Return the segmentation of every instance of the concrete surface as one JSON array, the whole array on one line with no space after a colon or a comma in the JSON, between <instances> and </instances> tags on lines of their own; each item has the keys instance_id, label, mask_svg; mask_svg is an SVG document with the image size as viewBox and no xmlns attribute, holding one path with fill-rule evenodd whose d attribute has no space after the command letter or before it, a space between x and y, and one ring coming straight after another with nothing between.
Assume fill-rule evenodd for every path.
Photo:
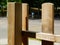
<instances>
[{"instance_id":1,"label":"concrete surface","mask_svg":"<svg viewBox=\"0 0 60 45\"><path fill-rule=\"evenodd\" d=\"M8 24L7 17L2 17L4 18L0 17L0 45L8 45L7 40L8 42ZM41 33L41 20L39 19L31 20L30 18L29 23L29 30L32 31L38 31L36 32L40 31ZM56 29L54 31L56 32L54 32L57 36L57 34L60 35L60 20L54 20L54 25L55 25L54 29ZM60 45L60 43L55 43L55 45ZM32 45L32 43L30 39L29 45L31 44ZM36 43L36 45L37 45L37 44Z\"/></svg>"}]
</instances>

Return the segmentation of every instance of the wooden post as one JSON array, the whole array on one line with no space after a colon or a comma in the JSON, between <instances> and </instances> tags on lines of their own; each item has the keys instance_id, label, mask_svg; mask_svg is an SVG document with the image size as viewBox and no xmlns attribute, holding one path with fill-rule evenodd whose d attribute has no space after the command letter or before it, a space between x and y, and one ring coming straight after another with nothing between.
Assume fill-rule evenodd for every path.
<instances>
[{"instance_id":1,"label":"wooden post","mask_svg":"<svg viewBox=\"0 0 60 45\"><path fill-rule=\"evenodd\" d=\"M21 32L22 30L22 4L18 3L14 3L13 1L13 3L11 2L9 3L8 4L8 10L7 8L8 12L8 45L22 45L22 43Z\"/></svg>"},{"instance_id":2,"label":"wooden post","mask_svg":"<svg viewBox=\"0 0 60 45\"><path fill-rule=\"evenodd\" d=\"M45 33L52 33L53 35L54 31L54 7L52 3L43 3L42 6L42 32ZM54 45L54 43L52 42L42 40L42 45Z\"/></svg>"},{"instance_id":3,"label":"wooden post","mask_svg":"<svg viewBox=\"0 0 60 45\"><path fill-rule=\"evenodd\" d=\"M28 29L28 19L29 11L28 4L26 3L22 3L22 31L27 31ZM22 39L23 45L28 45L28 39L27 34L23 35L22 34Z\"/></svg>"},{"instance_id":4,"label":"wooden post","mask_svg":"<svg viewBox=\"0 0 60 45\"><path fill-rule=\"evenodd\" d=\"M26 3L22 3L22 30L24 31L28 30L28 16L29 14L28 11L29 13L28 8L28 4Z\"/></svg>"}]
</instances>

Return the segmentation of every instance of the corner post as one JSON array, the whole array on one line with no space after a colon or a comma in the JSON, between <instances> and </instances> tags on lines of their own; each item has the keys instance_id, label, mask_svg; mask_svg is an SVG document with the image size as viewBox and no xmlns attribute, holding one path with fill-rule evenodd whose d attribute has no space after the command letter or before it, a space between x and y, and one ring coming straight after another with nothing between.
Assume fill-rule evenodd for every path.
<instances>
[{"instance_id":1,"label":"corner post","mask_svg":"<svg viewBox=\"0 0 60 45\"><path fill-rule=\"evenodd\" d=\"M22 4L13 2L9 2L8 5L7 9L8 11L8 45L22 45L22 39L21 35L22 29Z\"/></svg>"}]
</instances>

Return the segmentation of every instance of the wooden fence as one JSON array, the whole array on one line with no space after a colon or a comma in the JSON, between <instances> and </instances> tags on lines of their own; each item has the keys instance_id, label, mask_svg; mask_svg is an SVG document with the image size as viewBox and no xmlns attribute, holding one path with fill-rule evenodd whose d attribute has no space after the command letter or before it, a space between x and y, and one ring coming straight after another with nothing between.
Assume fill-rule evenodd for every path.
<instances>
[{"instance_id":1,"label":"wooden fence","mask_svg":"<svg viewBox=\"0 0 60 45\"><path fill-rule=\"evenodd\" d=\"M28 4L24 3L20 3L10 2L8 4L8 9L7 7L8 11L8 45L28 45L28 37L30 37L42 40L42 45L54 45L54 42L60 42L60 35L54 35L54 4L50 3L43 3L42 6L42 33L37 32L39 33L35 32L28 31L28 13L29 9L28 8Z\"/></svg>"}]
</instances>

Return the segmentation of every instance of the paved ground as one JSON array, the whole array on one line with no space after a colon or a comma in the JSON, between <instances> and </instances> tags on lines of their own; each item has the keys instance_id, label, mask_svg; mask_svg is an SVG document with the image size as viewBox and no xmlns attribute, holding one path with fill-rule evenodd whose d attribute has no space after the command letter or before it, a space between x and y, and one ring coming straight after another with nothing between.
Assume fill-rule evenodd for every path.
<instances>
[{"instance_id":1,"label":"paved ground","mask_svg":"<svg viewBox=\"0 0 60 45\"><path fill-rule=\"evenodd\" d=\"M3 42L4 45L7 44L7 34L8 36L7 31L7 18L4 18L0 17L0 45L2 45Z\"/></svg>"},{"instance_id":2,"label":"paved ground","mask_svg":"<svg viewBox=\"0 0 60 45\"><path fill-rule=\"evenodd\" d=\"M7 45L7 41L8 37L7 39L8 35L7 37L8 34L7 33L8 29L7 31L8 26L8 22L6 17L2 18L0 16L0 45L4 45L2 44L6 45L5 44ZM29 30L32 31L32 30L35 31L40 31L41 33L41 20L40 19L36 20L38 19L34 20L31 20L30 18L29 23ZM55 24L54 22L55 28L54 26L55 32L53 33L60 35L60 27L59 29L60 25L60 20L55 20ZM55 43L55 45L60 45L59 43ZM33 28L32 29L32 27L33 27ZM32 44L31 43L31 45L32 45Z\"/></svg>"}]
</instances>

